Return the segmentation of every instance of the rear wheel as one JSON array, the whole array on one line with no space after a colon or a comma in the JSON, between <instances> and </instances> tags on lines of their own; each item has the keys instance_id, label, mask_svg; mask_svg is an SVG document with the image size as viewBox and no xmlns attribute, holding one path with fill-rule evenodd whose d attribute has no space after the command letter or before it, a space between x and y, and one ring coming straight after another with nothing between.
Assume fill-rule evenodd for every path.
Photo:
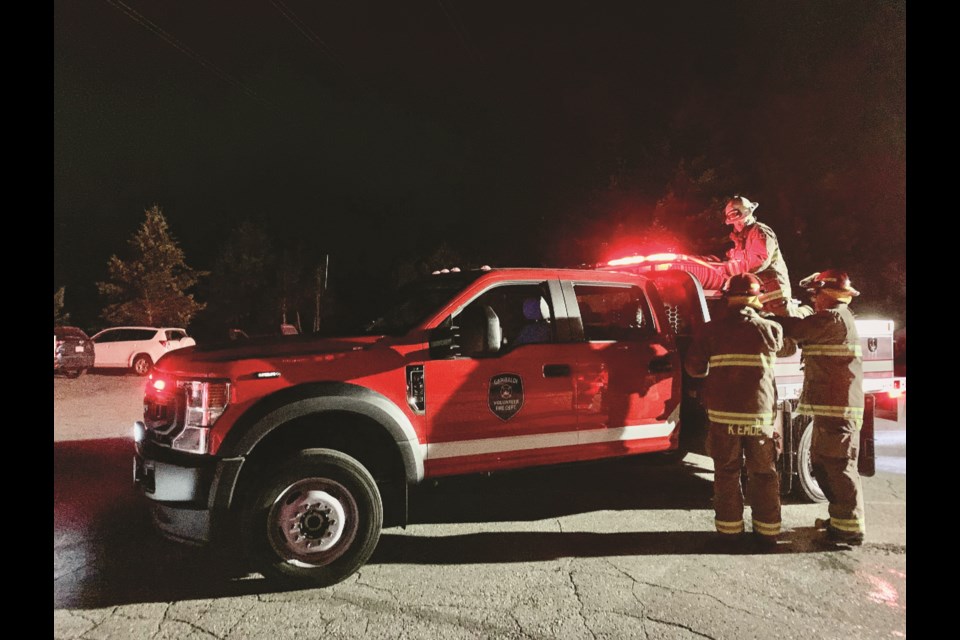
<instances>
[{"instance_id":1,"label":"rear wheel","mask_svg":"<svg viewBox=\"0 0 960 640\"><path fill-rule=\"evenodd\" d=\"M136 356L133 362L132 368L135 373L140 376L145 376L151 371L153 363L150 357L145 354L141 354Z\"/></svg>"},{"instance_id":2,"label":"rear wheel","mask_svg":"<svg viewBox=\"0 0 960 640\"><path fill-rule=\"evenodd\" d=\"M267 577L289 584L305 586L328 586L341 581L354 573L369 559L379 540L383 519L383 508L379 490L371 474L355 459L338 451L327 449L308 449L277 466L278 471L268 477L247 503L242 514L242 536L246 550L255 567Z\"/></svg>"},{"instance_id":3,"label":"rear wheel","mask_svg":"<svg viewBox=\"0 0 960 640\"><path fill-rule=\"evenodd\" d=\"M63 371L65 377L73 379L80 377L86 370L82 368L80 369L68 369Z\"/></svg>"},{"instance_id":4,"label":"rear wheel","mask_svg":"<svg viewBox=\"0 0 960 640\"><path fill-rule=\"evenodd\" d=\"M795 419L799 422L801 436L800 436L797 449L797 471L799 481L797 491L799 495L812 502L826 502L827 499L814 476L811 461L811 453L813 429L813 421L807 416L799 416Z\"/></svg>"}]
</instances>

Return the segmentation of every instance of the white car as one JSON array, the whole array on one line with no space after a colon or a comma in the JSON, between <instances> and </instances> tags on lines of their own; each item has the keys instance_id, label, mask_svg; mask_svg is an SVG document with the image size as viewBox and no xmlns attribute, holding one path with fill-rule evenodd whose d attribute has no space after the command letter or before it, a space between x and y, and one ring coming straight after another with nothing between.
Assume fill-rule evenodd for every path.
<instances>
[{"instance_id":1,"label":"white car","mask_svg":"<svg viewBox=\"0 0 960 640\"><path fill-rule=\"evenodd\" d=\"M129 368L141 376L148 374L157 360L170 351L196 345L195 340L187 335L183 328L165 328L128 326L105 329L92 337L95 346L95 368Z\"/></svg>"}]
</instances>

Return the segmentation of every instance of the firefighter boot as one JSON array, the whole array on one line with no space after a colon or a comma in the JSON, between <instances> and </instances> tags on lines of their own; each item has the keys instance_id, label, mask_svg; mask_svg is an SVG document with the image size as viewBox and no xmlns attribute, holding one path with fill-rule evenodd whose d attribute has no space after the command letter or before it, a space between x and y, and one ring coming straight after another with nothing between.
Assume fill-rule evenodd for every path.
<instances>
[{"instance_id":1,"label":"firefighter boot","mask_svg":"<svg viewBox=\"0 0 960 640\"><path fill-rule=\"evenodd\" d=\"M857 546L862 545L864 540L864 535L861 531L855 533L842 531L833 527L829 526L827 528L827 539L835 543Z\"/></svg>"},{"instance_id":2,"label":"firefighter boot","mask_svg":"<svg viewBox=\"0 0 960 640\"><path fill-rule=\"evenodd\" d=\"M753 546L759 550L765 552L772 552L777 550L779 537L780 536L764 535L754 531L751 535L751 541Z\"/></svg>"}]
</instances>

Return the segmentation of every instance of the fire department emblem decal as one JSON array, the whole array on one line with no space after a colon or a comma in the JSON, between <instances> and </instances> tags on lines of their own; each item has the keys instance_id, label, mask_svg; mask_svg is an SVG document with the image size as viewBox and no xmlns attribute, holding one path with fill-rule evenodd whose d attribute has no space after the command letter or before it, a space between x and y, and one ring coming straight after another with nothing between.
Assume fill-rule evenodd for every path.
<instances>
[{"instance_id":1,"label":"fire department emblem decal","mask_svg":"<svg viewBox=\"0 0 960 640\"><path fill-rule=\"evenodd\" d=\"M519 412L523 405L523 393L522 380L517 374L504 373L491 377L489 392L489 408L497 417L504 421L509 420Z\"/></svg>"}]
</instances>

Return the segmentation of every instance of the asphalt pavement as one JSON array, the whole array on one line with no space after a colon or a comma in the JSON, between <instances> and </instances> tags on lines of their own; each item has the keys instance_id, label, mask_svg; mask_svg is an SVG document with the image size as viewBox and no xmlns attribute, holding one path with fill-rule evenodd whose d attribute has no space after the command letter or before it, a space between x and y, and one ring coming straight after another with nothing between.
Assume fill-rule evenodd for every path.
<instances>
[{"instance_id":1,"label":"asphalt pavement","mask_svg":"<svg viewBox=\"0 0 960 640\"><path fill-rule=\"evenodd\" d=\"M786 533L776 552L719 549L713 545L712 467L710 459L690 454L679 466L644 456L597 463L450 479L417 487L411 495L411 526L386 529L369 564L344 582L326 589L280 590L241 568L229 552L183 546L162 539L151 526L146 503L132 488L130 425L141 410L142 378L93 373L76 380L54 379L54 637L65 639L174 639L437 638L578 638L854 639L903 638L906 634L906 424L877 421L877 475L863 480L868 530L863 547L845 548L823 545L811 524L826 513L825 505L790 501L782 509Z\"/></svg>"}]
</instances>

